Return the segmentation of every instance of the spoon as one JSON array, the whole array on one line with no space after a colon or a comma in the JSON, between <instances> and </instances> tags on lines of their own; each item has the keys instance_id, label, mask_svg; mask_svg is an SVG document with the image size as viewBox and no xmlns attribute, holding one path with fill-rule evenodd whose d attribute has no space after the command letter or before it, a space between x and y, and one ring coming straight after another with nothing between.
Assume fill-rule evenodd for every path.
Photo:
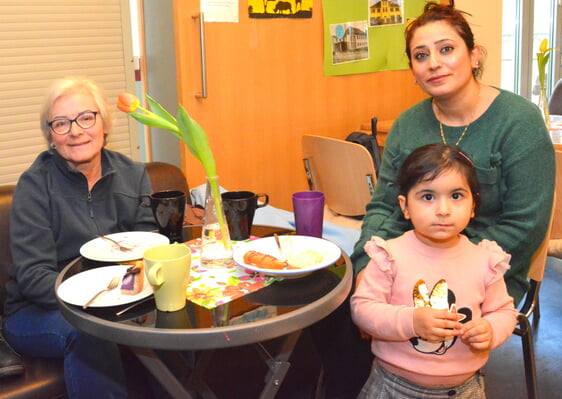
<instances>
[{"instance_id":1,"label":"spoon","mask_svg":"<svg viewBox=\"0 0 562 399\"><path fill-rule=\"evenodd\" d=\"M275 233L274 232L274 237L280 253L280 260L286 263L284 268L287 269L288 267L288 263L284 255L283 250L281 245L280 240L277 234Z\"/></svg>"}]
</instances>

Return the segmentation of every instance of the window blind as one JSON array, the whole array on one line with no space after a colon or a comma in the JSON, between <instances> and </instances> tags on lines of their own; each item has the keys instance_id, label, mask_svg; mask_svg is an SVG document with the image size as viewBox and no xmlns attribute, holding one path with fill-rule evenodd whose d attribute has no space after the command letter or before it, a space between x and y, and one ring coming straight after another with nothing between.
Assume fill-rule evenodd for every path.
<instances>
[{"instance_id":1,"label":"window blind","mask_svg":"<svg viewBox=\"0 0 562 399\"><path fill-rule=\"evenodd\" d=\"M28 168L39 153L48 148L39 126L39 115L44 95L53 80L67 76L80 76L93 79L104 89L111 105L115 104L118 94L123 91L134 92L134 69L132 51L129 6L129 0L98 0L94 1L76 0L1 0L0 5L0 184L14 184L24 170ZM140 159L138 136L130 118L114 109L114 125L109 137L107 148L118 151L135 159Z\"/></svg>"}]
</instances>

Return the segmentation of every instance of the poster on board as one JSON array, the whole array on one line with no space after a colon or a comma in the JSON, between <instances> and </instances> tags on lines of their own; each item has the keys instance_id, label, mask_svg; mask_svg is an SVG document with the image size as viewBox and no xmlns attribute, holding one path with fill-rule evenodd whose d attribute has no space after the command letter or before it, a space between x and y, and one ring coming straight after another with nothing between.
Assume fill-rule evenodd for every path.
<instances>
[{"instance_id":1,"label":"poster on board","mask_svg":"<svg viewBox=\"0 0 562 399\"><path fill-rule=\"evenodd\" d=\"M332 64L337 64L349 62L353 62L369 59L368 32L368 26L365 20L364 21L351 22L334 24L330 26L330 35L332 39Z\"/></svg>"},{"instance_id":2,"label":"poster on board","mask_svg":"<svg viewBox=\"0 0 562 399\"><path fill-rule=\"evenodd\" d=\"M427 0L322 0L322 6L324 25L324 74L330 76L398 70L404 70L409 68L405 50L405 40L404 33L407 21L420 15Z\"/></svg>"},{"instance_id":3,"label":"poster on board","mask_svg":"<svg viewBox=\"0 0 562 399\"><path fill-rule=\"evenodd\" d=\"M377 0L369 0L369 11L368 15L369 19L369 26L374 27L393 25L401 25L404 20L403 12L404 6L404 0L385 1Z\"/></svg>"}]
</instances>

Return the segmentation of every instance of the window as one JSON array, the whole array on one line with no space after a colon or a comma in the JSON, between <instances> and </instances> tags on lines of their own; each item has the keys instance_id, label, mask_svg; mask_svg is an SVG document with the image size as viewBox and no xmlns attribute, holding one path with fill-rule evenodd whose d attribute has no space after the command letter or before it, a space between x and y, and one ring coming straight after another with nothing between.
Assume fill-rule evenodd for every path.
<instances>
[{"instance_id":1,"label":"window","mask_svg":"<svg viewBox=\"0 0 562 399\"><path fill-rule=\"evenodd\" d=\"M85 76L93 79L104 88L111 103L121 91L134 91L134 74L131 50L129 0L53 0L47 1L25 0L1 0L0 5L0 56L2 60L0 67L0 184L14 184L20 175L47 146L39 127L39 113L45 91L53 80L70 75ZM139 159L138 133L130 134L132 124L125 114L116 112L114 127L109 139L108 148L121 152L135 159Z\"/></svg>"},{"instance_id":2,"label":"window","mask_svg":"<svg viewBox=\"0 0 562 399\"><path fill-rule=\"evenodd\" d=\"M502 88L515 92L538 103L538 92L536 88L538 72L536 61L536 54L543 39L548 37L549 47L556 48L560 46L559 34L561 24L558 0L514 0L512 1L504 1L503 12L503 31L501 79ZM552 52L547 71L547 94L550 95L552 89L560 77L560 51L558 49Z\"/></svg>"}]
</instances>

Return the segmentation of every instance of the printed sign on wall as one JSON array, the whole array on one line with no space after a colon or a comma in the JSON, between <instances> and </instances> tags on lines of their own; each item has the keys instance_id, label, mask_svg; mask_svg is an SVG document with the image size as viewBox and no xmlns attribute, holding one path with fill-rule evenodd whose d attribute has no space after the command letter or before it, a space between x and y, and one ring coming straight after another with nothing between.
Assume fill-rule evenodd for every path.
<instances>
[{"instance_id":1,"label":"printed sign on wall","mask_svg":"<svg viewBox=\"0 0 562 399\"><path fill-rule=\"evenodd\" d=\"M250 18L311 18L312 16L313 0L248 0L248 10Z\"/></svg>"}]
</instances>

